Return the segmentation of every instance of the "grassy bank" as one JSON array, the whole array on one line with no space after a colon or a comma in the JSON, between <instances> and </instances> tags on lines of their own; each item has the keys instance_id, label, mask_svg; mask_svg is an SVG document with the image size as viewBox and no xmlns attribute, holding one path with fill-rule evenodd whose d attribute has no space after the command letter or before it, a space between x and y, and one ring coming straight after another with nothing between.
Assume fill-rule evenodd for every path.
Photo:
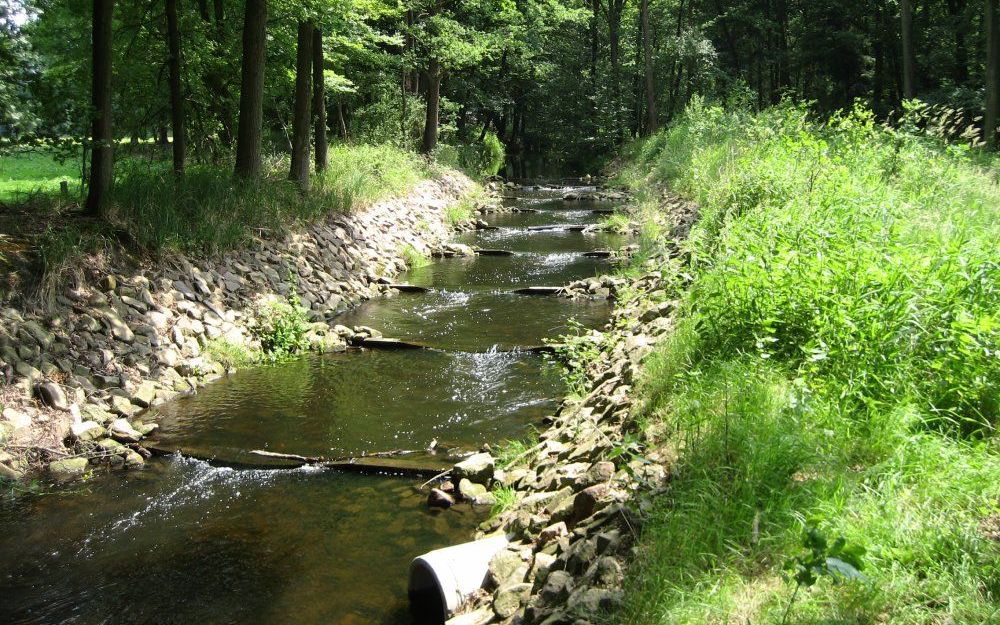
<instances>
[{"instance_id":1,"label":"grassy bank","mask_svg":"<svg viewBox=\"0 0 1000 625\"><path fill-rule=\"evenodd\" d=\"M48 155L31 152L6 154L0 158L5 178L1 189L8 206L0 212L0 234L36 252L42 275L37 290L44 300L54 292L63 274L72 269L82 254L108 253L123 246L131 252L142 254L170 252L215 253L240 247L256 236L278 235L291 226L334 213L347 212L390 196L403 194L421 181L439 175L448 169L417 155L390 146L340 145L330 148L328 170L312 177L310 190L303 194L287 177L287 157L268 158L260 181L234 180L229 166L193 164L180 180L173 175L168 161L122 156L116 164L116 177L108 202L108 221L99 221L80 217L78 193L63 197L58 192L59 182L74 165L61 166Z\"/></svg>"},{"instance_id":2,"label":"grassy bank","mask_svg":"<svg viewBox=\"0 0 1000 625\"><path fill-rule=\"evenodd\" d=\"M649 357L641 386L642 426L652 442L677 448L676 478L643 532L640 555L628 581L626 623L1000 623L1000 452L995 435L1000 397L1000 193L997 164L976 153L909 132L882 129L864 110L816 123L800 108L785 106L755 114L725 111L695 103L673 126L632 149L621 177L649 195L664 185L701 205L701 215L686 243L693 282L681 293L677 331ZM839 563L858 564L863 576L852 580L853 570Z\"/></svg>"}]
</instances>

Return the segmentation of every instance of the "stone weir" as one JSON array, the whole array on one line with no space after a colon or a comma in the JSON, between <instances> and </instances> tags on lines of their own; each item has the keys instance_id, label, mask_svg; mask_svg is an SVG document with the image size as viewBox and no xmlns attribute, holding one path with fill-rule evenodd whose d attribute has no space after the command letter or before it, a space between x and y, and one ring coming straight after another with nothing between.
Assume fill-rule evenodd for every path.
<instances>
[{"instance_id":1,"label":"stone weir","mask_svg":"<svg viewBox=\"0 0 1000 625\"><path fill-rule=\"evenodd\" d=\"M89 259L75 285L56 297L56 303L44 313L7 308L0 311L0 478L16 479L33 467L47 466L54 478L81 475L89 465L141 466L146 452L137 442L157 427L144 419L143 410L194 389L227 373L203 348L215 338L237 346L249 345L248 310L262 298L297 295L313 323L308 337L313 347L324 350L345 349L345 336L331 329L327 321L347 307L390 289L390 278L406 268L404 249L428 255L439 249L451 232L444 208L470 194L476 185L457 173L420 183L406 196L384 200L350 214L336 214L278 237L260 239L245 249L210 258L174 256L141 267L101 267L96 259Z\"/></svg>"}]
</instances>

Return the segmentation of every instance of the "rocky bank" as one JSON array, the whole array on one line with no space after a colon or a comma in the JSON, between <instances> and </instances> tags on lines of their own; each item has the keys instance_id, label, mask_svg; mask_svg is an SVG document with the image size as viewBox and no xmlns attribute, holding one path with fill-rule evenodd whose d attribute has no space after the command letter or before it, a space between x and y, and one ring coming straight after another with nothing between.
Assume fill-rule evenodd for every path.
<instances>
[{"instance_id":1,"label":"rocky bank","mask_svg":"<svg viewBox=\"0 0 1000 625\"><path fill-rule=\"evenodd\" d=\"M474 183L457 173L421 183L406 196L382 201L350 214L333 216L278 237L260 240L248 248L209 258L174 256L141 266L104 267L93 258L79 271L77 280L45 311L5 308L0 311L0 478L17 479L34 467L47 466L53 478L78 476L98 462L118 466L141 466L146 452L137 442L157 427L146 419L143 411L226 374L224 366L204 351L209 342L221 339L232 345L249 346L248 312L261 298L284 297L296 292L312 323L308 337L314 349L343 350L353 331L333 328L326 322L349 306L389 290L390 278L406 268L405 252L455 254L445 243L451 231L445 208L474 192Z\"/></svg>"},{"instance_id":2,"label":"rocky bank","mask_svg":"<svg viewBox=\"0 0 1000 625\"><path fill-rule=\"evenodd\" d=\"M644 449L635 419L642 408L635 403L633 389L642 376L642 359L673 329L674 298L685 283L675 243L669 242L643 264L648 272L637 278L605 277L574 284L566 290L611 297L616 303L615 312L605 331L593 331L575 339L569 348L588 353L584 370L586 394L583 398L566 398L537 443L503 464L487 453L476 454L452 468L450 480L429 495L429 505L446 506L454 498L465 498L480 504L495 504L500 495L514 501L481 525L476 538L504 533L511 543L492 559L484 587L449 621L447 625L543 625L587 625L618 609L623 599L622 584L644 518L651 508L651 499L668 487L673 455L668 449ZM675 237L685 236L695 211L692 205L673 198L664 198L664 227Z\"/></svg>"}]
</instances>

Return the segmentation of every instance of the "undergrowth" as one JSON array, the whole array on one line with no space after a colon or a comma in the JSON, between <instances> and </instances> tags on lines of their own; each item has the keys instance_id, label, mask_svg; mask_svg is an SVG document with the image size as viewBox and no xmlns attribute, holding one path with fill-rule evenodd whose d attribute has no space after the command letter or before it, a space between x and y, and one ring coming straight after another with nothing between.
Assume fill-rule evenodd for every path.
<instances>
[{"instance_id":1,"label":"undergrowth","mask_svg":"<svg viewBox=\"0 0 1000 625\"><path fill-rule=\"evenodd\" d=\"M684 247L693 281L681 297L676 329L647 359L639 390L648 438L678 448L675 477L643 533L640 554L629 578L623 623L1000 623L1000 544L995 527L1000 527L1000 458L996 443L1000 381L1000 268L996 256L1000 235L1000 195L996 162L978 152L907 131L883 128L861 108L818 123L801 107L785 105L757 113L726 111L696 101L673 126L632 148L625 178L640 188L670 187L700 204L701 216ZM839 584L821 578L791 601L798 585L782 571L800 554L807 527L864 549L864 577Z\"/></svg>"}]
</instances>

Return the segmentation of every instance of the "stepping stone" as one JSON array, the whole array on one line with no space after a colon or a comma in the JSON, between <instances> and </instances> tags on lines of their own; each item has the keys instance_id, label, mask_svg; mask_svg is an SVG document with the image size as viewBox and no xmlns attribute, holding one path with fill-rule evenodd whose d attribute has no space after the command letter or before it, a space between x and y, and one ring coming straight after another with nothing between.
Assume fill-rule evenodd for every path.
<instances>
[{"instance_id":1,"label":"stepping stone","mask_svg":"<svg viewBox=\"0 0 1000 625\"><path fill-rule=\"evenodd\" d=\"M475 252L477 255L488 256L513 256L514 252L508 250L496 249L476 249Z\"/></svg>"},{"instance_id":2,"label":"stepping stone","mask_svg":"<svg viewBox=\"0 0 1000 625\"><path fill-rule=\"evenodd\" d=\"M513 293L524 295L532 295L536 296L547 295L558 295L564 292L564 287L550 286L532 286L530 287L520 288L513 291Z\"/></svg>"}]
</instances>

